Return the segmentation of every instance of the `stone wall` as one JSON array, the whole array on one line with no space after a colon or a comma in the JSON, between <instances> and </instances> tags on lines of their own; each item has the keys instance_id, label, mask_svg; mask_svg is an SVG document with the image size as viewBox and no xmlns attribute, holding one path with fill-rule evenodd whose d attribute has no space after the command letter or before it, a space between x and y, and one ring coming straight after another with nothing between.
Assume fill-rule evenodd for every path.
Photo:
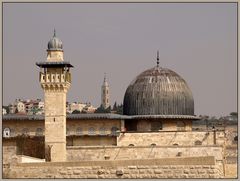
<instances>
[{"instance_id":1,"label":"stone wall","mask_svg":"<svg viewBox=\"0 0 240 181\"><path fill-rule=\"evenodd\" d=\"M7 139L3 141L2 149L3 153L3 165L6 164L10 163L14 157L15 156L16 156L17 149L16 145L16 141L11 139Z\"/></svg>"},{"instance_id":2,"label":"stone wall","mask_svg":"<svg viewBox=\"0 0 240 181\"><path fill-rule=\"evenodd\" d=\"M104 161L93 161L71 162L57 162L53 163L49 162L41 163L23 163L13 164L3 170L4 174L4 178L223 178L223 174L222 167L215 164L215 160L214 157L209 156L207 157L177 158L160 159L134 160L126 160Z\"/></svg>"},{"instance_id":3,"label":"stone wall","mask_svg":"<svg viewBox=\"0 0 240 181\"><path fill-rule=\"evenodd\" d=\"M121 133L119 137L117 142L118 146L128 146L132 144L135 146L150 146L151 144L155 144L161 146L182 145L187 146L191 146L196 145L196 141L201 142L202 145L213 145L214 143L214 132L198 131L192 131L188 132L184 131L174 132L168 132L160 131L162 132L150 133ZM219 145L223 145L224 143L224 132L222 131L217 131L216 134L216 144Z\"/></svg>"},{"instance_id":4,"label":"stone wall","mask_svg":"<svg viewBox=\"0 0 240 181\"><path fill-rule=\"evenodd\" d=\"M66 120L67 125L66 126L67 131L67 135L89 135L89 130L91 128L95 129L94 130L90 135L110 135L111 133L111 129L114 127L118 128L120 131L121 127L121 120L100 119L98 120ZM44 130L44 121L42 120L7 120L3 121L3 128L10 128L11 132L10 131L10 136L12 137L23 134L23 128L28 129L28 134L32 136L36 135L37 128L42 128L40 129Z\"/></svg>"},{"instance_id":5,"label":"stone wall","mask_svg":"<svg viewBox=\"0 0 240 181\"><path fill-rule=\"evenodd\" d=\"M188 157L192 157L197 155L200 156L214 156L216 160L222 163L223 158L222 153L222 147L218 146L197 146L193 147L189 146L184 146L178 147L174 146L168 147L170 146L162 146L148 147L144 146L126 147L105 146L93 147L80 147L75 146L71 147L67 147L67 160L70 161L94 160L109 160L142 159L165 158Z\"/></svg>"}]
</instances>

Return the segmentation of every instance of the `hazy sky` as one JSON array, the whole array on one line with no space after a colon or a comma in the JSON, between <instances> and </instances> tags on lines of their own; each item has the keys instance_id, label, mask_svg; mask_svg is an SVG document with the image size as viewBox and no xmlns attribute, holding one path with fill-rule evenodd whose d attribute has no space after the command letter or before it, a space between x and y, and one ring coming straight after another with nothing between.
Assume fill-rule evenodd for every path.
<instances>
[{"instance_id":1,"label":"hazy sky","mask_svg":"<svg viewBox=\"0 0 240 181\"><path fill-rule=\"evenodd\" d=\"M3 8L3 106L13 102L16 98L29 99L43 98L43 91L40 86L39 79L39 70L35 63L39 61L45 61L47 45L53 34L53 29L56 28L57 36L63 41L64 55L65 61L70 61L74 67L72 71L72 85L68 93L68 101L90 102L95 106L100 106L100 90L105 71L110 85L111 97L111 105L115 100L119 103L123 102L124 93L130 82L143 71L156 65L156 51L160 50L160 66L172 69L185 79L193 93L195 105L195 114L201 114L221 116L237 110L237 3L231 3L61 3L4 3Z\"/></svg>"}]
</instances>

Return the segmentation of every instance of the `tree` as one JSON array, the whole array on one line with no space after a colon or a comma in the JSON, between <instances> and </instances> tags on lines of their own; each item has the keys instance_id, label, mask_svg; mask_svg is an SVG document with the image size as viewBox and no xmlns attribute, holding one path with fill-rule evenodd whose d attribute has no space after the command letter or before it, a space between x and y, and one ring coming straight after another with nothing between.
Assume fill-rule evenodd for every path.
<instances>
[{"instance_id":1,"label":"tree","mask_svg":"<svg viewBox=\"0 0 240 181\"><path fill-rule=\"evenodd\" d=\"M4 106L2 107L6 109L6 113L9 114L10 110L9 111L9 106Z\"/></svg>"},{"instance_id":2,"label":"tree","mask_svg":"<svg viewBox=\"0 0 240 181\"><path fill-rule=\"evenodd\" d=\"M74 114L79 114L82 113L78 110L75 110L71 113Z\"/></svg>"},{"instance_id":3,"label":"tree","mask_svg":"<svg viewBox=\"0 0 240 181\"><path fill-rule=\"evenodd\" d=\"M237 117L238 117L238 113L236 112L232 112L231 111L230 116Z\"/></svg>"},{"instance_id":4,"label":"tree","mask_svg":"<svg viewBox=\"0 0 240 181\"><path fill-rule=\"evenodd\" d=\"M115 111L117 111L117 102L115 101L114 105L112 110Z\"/></svg>"},{"instance_id":5,"label":"tree","mask_svg":"<svg viewBox=\"0 0 240 181\"><path fill-rule=\"evenodd\" d=\"M120 114L122 115L123 113L123 104L119 105L117 107L117 112L115 113Z\"/></svg>"},{"instance_id":6,"label":"tree","mask_svg":"<svg viewBox=\"0 0 240 181\"><path fill-rule=\"evenodd\" d=\"M105 113L105 110L102 104L101 103L100 107L97 108L95 112L96 113Z\"/></svg>"},{"instance_id":7,"label":"tree","mask_svg":"<svg viewBox=\"0 0 240 181\"><path fill-rule=\"evenodd\" d=\"M111 106L107 107L109 108L104 109L103 105L99 106L101 107L98 107L94 113L110 113L111 111Z\"/></svg>"},{"instance_id":8,"label":"tree","mask_svg":"<svg viewBox=\"0 0 240 181\"><path fill-rule=\"evenodd\" d=\"M109 106L109 107L105 109L106 114L107 113L111 113L111 106Z\"/></svg>"}]
</instances>

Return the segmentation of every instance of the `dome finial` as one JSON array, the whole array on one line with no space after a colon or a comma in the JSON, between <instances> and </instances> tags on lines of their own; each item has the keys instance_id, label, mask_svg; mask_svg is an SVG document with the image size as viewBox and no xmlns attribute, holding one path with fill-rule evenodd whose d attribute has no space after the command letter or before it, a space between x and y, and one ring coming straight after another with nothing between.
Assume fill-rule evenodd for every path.
<instances>
[{"instance_id":1,"label":"dome finial","mask_svg":"<svg viewBox=\"0 0 240 181\"><path fill-rule=\"evenodd\" d=\"M54 27L54 37L56 37L56 31Z\"/></svg>"},{"instance_id":2,"label":"dome finial","mask_svg":"<svg viewBox=\"0 0 240 181\"><path fill-rule=\"evenodd\" d=\"M106 82L106 71L104 74L104 82Z\"/></svg>"},{"instance_id":3,"label":"dome finial","mask_svg":"<svg viewBox=\"0 0 240 181\"><path fill-rule=\"evenodd\" d=\"M157 51L157 66L159 66L159 51Z\"/></svg>"}]
</instances>

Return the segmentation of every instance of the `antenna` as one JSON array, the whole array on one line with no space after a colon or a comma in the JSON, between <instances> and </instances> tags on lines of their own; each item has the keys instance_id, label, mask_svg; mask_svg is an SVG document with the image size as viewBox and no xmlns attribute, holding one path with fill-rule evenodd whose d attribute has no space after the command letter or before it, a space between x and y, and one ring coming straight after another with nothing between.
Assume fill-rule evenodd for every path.
<instances>
[{"instance_id":1,"label":"antenna","mask_svg":"<svg viewBox=\"0 0 240 181\"><path fill-rule=\"evenodd\" d=\"M159 51L157 51L157 67L159 67Z\"/></svg>"}]
</instances>

